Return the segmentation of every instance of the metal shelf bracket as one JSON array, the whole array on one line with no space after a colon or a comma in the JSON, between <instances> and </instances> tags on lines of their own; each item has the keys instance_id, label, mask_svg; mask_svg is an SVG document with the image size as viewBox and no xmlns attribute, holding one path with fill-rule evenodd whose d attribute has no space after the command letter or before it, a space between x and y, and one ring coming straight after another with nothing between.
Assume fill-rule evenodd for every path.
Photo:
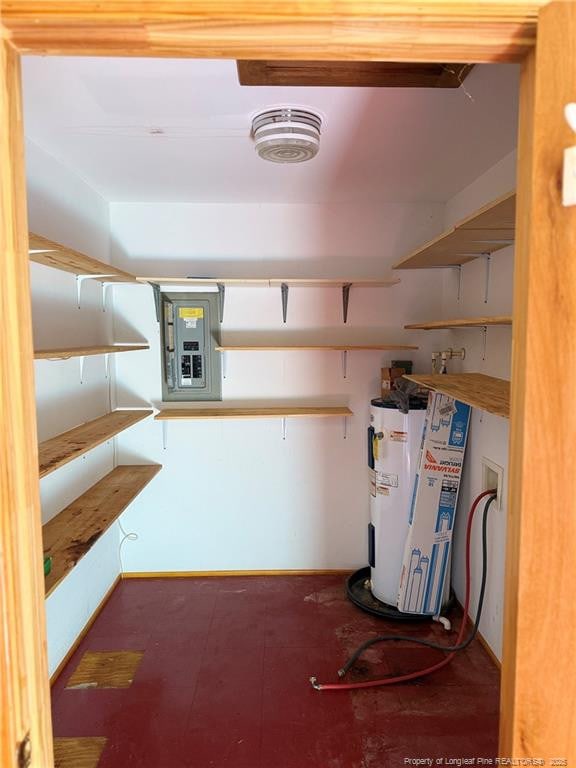
<instances>
[{"instance_id":1,"label":"metal shelf bracket","mask_svg":"<svg viewBox=\"0 0 576 768\"><path fill-rule=\"evenodd\" d=\"M350 291L352 284L350 283L345 283L342 287L343 316L343 321L345 325L347 323Z\"/></svg>"},{"instance_id":2,"label":"metal shelf bracket","mask_svg":"<svg viewBox=\"0 0 576 768\"><path fill-rule=\"evenodd\" d=\"M289 287L287 283L282 283L281 286L282 311L283 319L283 323L286 323L287 319L288 297L289 291Z\"/></svg>"},{"instance_id":3,"label":"metal shelf bracket","mask_svg":"<svg viewBox=\"0 0 576 768\"><path fill-rule=\"evenodd\" d=\"M224 317L225 293L225 284L221 283L217 284L218 291L219 297L218 295L219 311L219 321L222 325Z\"/></svg>"}]
</instances>

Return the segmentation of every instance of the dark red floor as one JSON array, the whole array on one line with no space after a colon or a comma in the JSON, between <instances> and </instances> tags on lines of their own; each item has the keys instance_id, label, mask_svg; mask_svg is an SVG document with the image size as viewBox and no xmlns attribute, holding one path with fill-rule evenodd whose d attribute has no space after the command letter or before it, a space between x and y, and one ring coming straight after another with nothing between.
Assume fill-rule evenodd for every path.
<instances>
[{"instance_id":1,"label":"dark red floor","mask_svg":"<svg viewBox=\"0 0 576 768\"><path fill-rule=\"evenodd\" d=\"M497 750L498 673L480 643L475 642L442 671L413 684L353 692L315 692L307 681L312 674L331 682L348 653L368 637L388 631L431 635L444 642L455 638L436 625L390 625L361 612L345 598L342 576L301 576L293 577L235 577L200 579L123 580L53 688L53 718L55 736L105 736L109 739L97 768L401 768L409 757L495 757ZM132 686L123 690L65 690L65 683L86 650L145 650ZM441 659L440 652L389 643L370 650L355 679L415 669Z\"/></svg>"}]
</instances>

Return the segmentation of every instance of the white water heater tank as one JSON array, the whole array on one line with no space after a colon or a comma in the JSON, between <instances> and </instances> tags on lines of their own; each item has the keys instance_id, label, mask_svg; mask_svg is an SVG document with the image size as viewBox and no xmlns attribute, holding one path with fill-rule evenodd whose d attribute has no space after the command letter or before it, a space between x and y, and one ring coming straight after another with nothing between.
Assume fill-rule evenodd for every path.
<instances>
[{"instance_id":1,"label":"white water heater tank","mask_svg":"<svg viewBox=\"0 0 576 768\"><path fill-rule=\"evenodd\" d=\"M368 456L370 487L370 506L371 520L369 541L372 593L379 600L392 606L397 605L401 568L409 525L409 512L420 450L426 413L426 400L411 398L409 413L403 414L394 402L377 399L371 401L370 424L368 431Z\"/></svg>"}]
</instances>

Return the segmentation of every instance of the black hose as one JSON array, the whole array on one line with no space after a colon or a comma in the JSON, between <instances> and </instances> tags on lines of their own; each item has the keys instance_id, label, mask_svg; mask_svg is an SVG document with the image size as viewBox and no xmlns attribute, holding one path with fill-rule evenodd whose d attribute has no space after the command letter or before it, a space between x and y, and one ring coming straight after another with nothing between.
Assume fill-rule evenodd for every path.
<instances>
[{"instance_id":1,"label":"black hose","mask_svg":"<svg viewBox=\"0 0 576 768\"><path fill-rule=\"evenodd\" d=\"M487 577L487 521L489 508L496 499L497 495L493 495L488 498L483 510L482 531L482 573L481 584L475 621L471 632L468 638L457 645L447 646L428 640L415 638L410 636L392 635L381 635L364 642L352 655L346 663L338 672L338 677L344 677L350 669L367 649L380 642L393 641L411 642L437 650L448 652L455 652L463 650L470 645L478 631L482 613ZM466 621L466 615L462 621Z\"/></svg>"}]
</instances>

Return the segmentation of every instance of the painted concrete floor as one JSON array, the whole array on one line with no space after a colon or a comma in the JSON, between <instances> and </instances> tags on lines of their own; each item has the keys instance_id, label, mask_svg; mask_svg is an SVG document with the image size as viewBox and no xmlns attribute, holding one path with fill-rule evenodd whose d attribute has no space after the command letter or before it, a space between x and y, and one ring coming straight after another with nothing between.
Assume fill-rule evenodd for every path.
<instances>
[{"instance_id":1,"label":"painted concrete floor","mask_svg":"<svg viewBox=\"0 0 576 768\"><path fill-rule=\"evenodd\" d=\"M376 634L406 632L447 642L455 637L437 626L393 624L368 616L346 600L342 575L133 580L122 581L53 687L53 719L55 737L107 737L97 768L371 768L402 768L410 758L495 757L497 750L499 673L478 641L460 654L447 668L412 684L353 692L316 692L308 685L312 674L324 681L336 681L336 671L356 645ZM66 684L86 651L122 651L144 651L130 687L119 689L66 689ZM388 642L370 650L352 680L410 671L440 660L441 652Z\"/></svg>"}]
</instances>

